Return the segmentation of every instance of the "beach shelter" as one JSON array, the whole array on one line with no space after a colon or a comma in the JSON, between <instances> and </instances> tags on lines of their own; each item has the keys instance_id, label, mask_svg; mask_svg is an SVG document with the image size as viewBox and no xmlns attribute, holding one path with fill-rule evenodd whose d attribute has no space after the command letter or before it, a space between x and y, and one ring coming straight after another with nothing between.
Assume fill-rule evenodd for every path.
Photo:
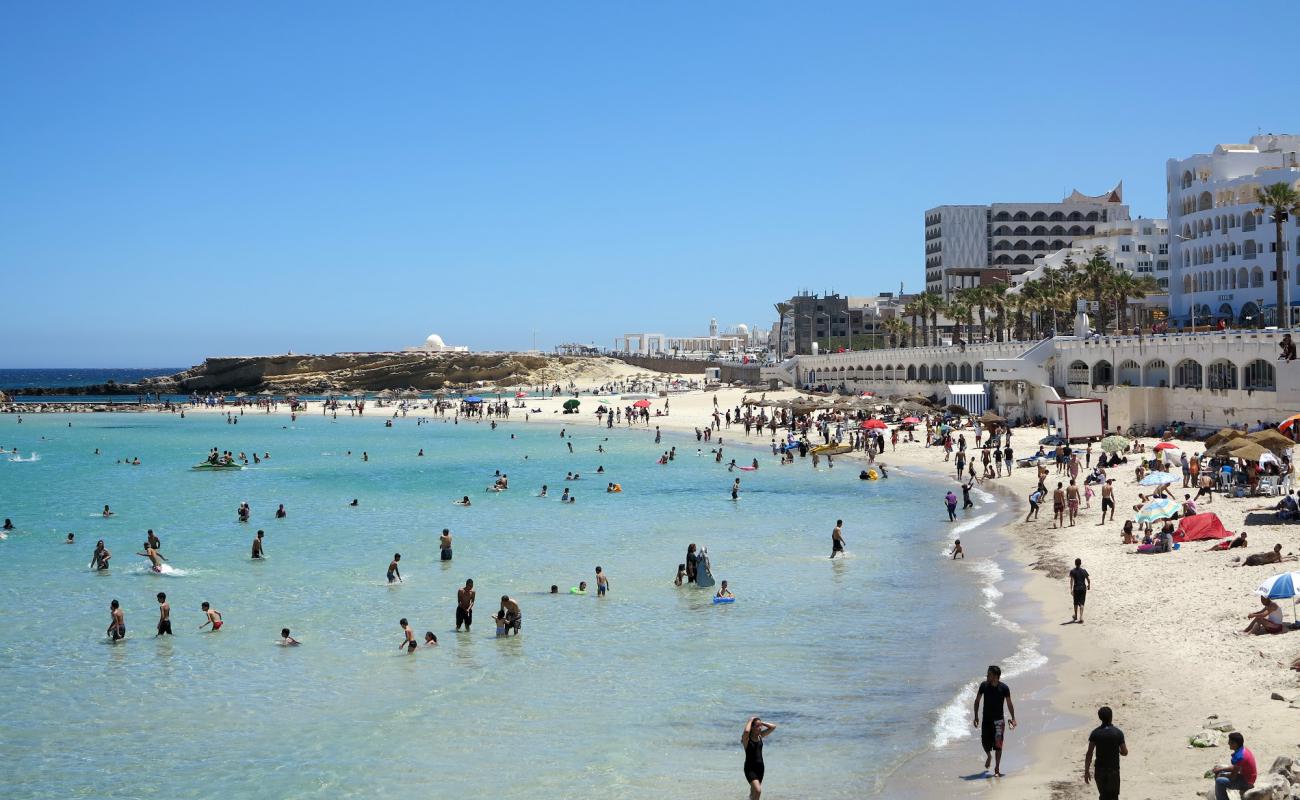
<instances>
[{"instance_id":1,"label":"beach shelter","mask_svg":"<svg viewBox=\"0 0 1300 800\"><path fill-rule=\"evenodd\" d=\"M640 399L633 403L633 406L637 408L648 408L651 404L649 400L645 399Z\"/></svg>"},{"instance_id":2,"label":"beach shelter","mask_svg":"<svg viewBox=\"0 0 1300 800\"><path fill-rule=\"evenodd\" d=\"M1130 440L1122 436L1116 435L1110 435L1101 440L1100 446L1103 451L1109 453L1116 453L1127 449L1132 446Z\"/></svg>"},{"instance_id":3,"label":"beach shelter","mask_svg":"<svg viewBox=\"0 0 1300 800\"><path fill-rule=\"evenodd\" d=\"M948 400L950 404L959 406L972 416L986 412L988 407L988 398L984 384L951 384L947 386Z\"/></svg>"},{"instance_id":4,"label":"beach shelter","mask_svg":"<svg viewBox=\"0 0 1300 800\"><path fill-rule=\"evenodd\" d=\"M1297 620L1296 599L1300 591L1300 573L1288 572L1276 575L1264 580L1256 589L1256 594L1272 600L1285 599L1289 598L1293 600L1293 621Z\"/></svg>"},{"instance_id":5,"label":"beach shelter","mask_svg":"<svg viewBox=\"0 0 1300 800\"><path fill-rule=\"evenodd\" d=\"M1138 524L1150 523L1172 517L1181 512L1181 504L1173 500L1165 498L1158 498L1150 501L1138 511L1135 519Z\"/></svg>"},{"instance_id":6,"label":"beach shelter","mask_svg":"<svg viewBox=\"0 0 1300 800\"><path fill-rule=\"evenodd\" d=\"M1232 532L1226 530L1216 514L1205 512L1181 519L1173 537L1175 542L1182 542L1229 538L1233 536Z\"/></svg>"},{"instance_id":7,"label":"beach shelter","mask_svg":"<svg viewBox=\"0 0 1300 800\"><path fill-rule=\"evenodd\" d=\"M1271 452L1259 443L1251 441L1241 441L1229 450L1228 455L1234 458L1239 458L1248 461L1258 461L1262 455Z\"/></svg>"},{"instance_id":8,"label":"beach shelter","mask_svg":"<svg viewBox=\"0 0 1300 800\"><path fill-rule=\"evenodd\" d=\"M903 423L908 424L919 424L921 419L911 416L910 416L902 420Z\"/></svg>"},{"instance_id":9,"label":"beach shelter","mask_svg":"<svg viewBox=\"0 0 1300 800\"><path fill-rule=\"evenodd\" d=\"M1206 439L1205 444L1207 449L1212 448L1224 442L1235 439L1244 437L1245 434L1235 429L1229 428L1224 428Z\"/></svg>"}]
</instances>

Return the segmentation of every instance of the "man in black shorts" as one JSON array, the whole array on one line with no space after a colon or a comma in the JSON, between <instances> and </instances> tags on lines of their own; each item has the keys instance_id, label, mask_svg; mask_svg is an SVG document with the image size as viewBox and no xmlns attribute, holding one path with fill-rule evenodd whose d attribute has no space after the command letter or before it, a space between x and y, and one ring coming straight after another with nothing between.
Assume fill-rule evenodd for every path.
<instances>
[{"instance_id":1,"label":"man in black shorts","mask_svg":"<svg viewBox=\"0 0 1300 800\"><path fill-rule=\"evenodd\" d=\"M456 612L456 630L459 632L463 623L467 633L472 625L472 614L475 598L474 581L468 578L464 587L458 590L458 598Z\"/></svg>"},{"instance_id":2,"label":"man in black shorts","mask_svg":"<svg viewBox=\"0 0 1300 800\"><path fill-rule=\"evenodd\" d=\"M1073 601L1073 614L1072 621L1083 624L1083 614L1087 591L1091 590L1089 573L1081 565L1081 559L1076 558L1074 567L1069 573L1070 584Z\"/></svg>"},{"instance_id":3,"label":"man in black shorts","mask_svg":"<svg viewBox=\"0 0 1300 800\"><path fill-rule=\"evenodd\" d=\"M1100 800L1119 800L1120 784L1120 757L1129 755L1122 731L1112 724L1112 709L1104 705L1097 711L1101 725L1091 732L1084 765L1084 782L1089 784L1094 751L1096 755L1095 772L1096 785Z\"/></svg>"},{"instance_id":4,"label":"man in black shorts","mask_svg":"<svg viewBox=\"0 0 1300 800\"><path fill-rule=\"evenodd\" d=\"M985 770L993 761L995 777L1001 777L1000 767L1005 729L1004 706L1010 710L1010 727L1014 729L1016 725L1014 708L1009 687L1000 681L1001 670L998 666L992 665L988 668L986 679L979 686L974 703L974 726L981 729L981 743L986 755ZM982 700L984 718L982 726L980 716Z\"/></svg>"},{"instance_id":5,"label":"man in black shorts","mask_svg":"<svg viewBox=\"0 0 1300 800\"><path fill-rule=\"evenodd\" d=\"M164 635L173 635L172 627L170 617L170 606L167 601L165 593L160 592L156 595L159 606L160 616L157 625L157 632L155 638Z\"/></svg>"}]
</instances>

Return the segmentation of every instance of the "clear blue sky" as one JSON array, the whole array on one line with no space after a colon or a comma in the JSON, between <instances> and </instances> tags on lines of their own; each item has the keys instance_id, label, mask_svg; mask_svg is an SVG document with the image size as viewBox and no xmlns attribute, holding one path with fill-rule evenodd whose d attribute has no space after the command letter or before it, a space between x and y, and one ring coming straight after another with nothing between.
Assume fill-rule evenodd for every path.
<instances>
[{"instance_id":1,"label":"clear blue sky","mask_svg":"<svg viewBox=\"0 0 1300 800\"><path fill-rule=\"evenodd\" d=\"M1135 215L1164 216L1163 162L1265 131L1299 131L1293 14L1204 3L1095 3L1059 13L1039 3L773 3L743 2L459 3L5 3L0 9L0 367L182 365L216 354L399 348L438 331L448 342L503 349L581 340L605 346L623 330L700 335L713 315L724 325L771 322L773 303L801 288L861 294L922 285L922 210L943 203L1058 199L1071 188L1100 194L1122 178Z\"/></svg>"}]
</instances>

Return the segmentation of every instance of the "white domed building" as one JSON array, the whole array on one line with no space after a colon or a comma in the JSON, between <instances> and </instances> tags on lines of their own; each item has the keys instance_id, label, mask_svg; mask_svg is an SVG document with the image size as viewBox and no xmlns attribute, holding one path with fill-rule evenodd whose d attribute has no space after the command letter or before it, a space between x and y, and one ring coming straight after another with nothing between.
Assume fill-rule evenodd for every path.
<instances>
[{"instance_id":1,"label":"white domed building","mask_svg":"<svg viewBox=\"0 0 1300 800\"><path fill-rule=\"evenodd\" d=\"M433 333L426 337L425 341L420 345L413 347L407 348L407 350L414 351L420 351L432 353L451 352L468 352L469 348L466 346L447 345L439 334Z\"/></svg>"}]
</instances>

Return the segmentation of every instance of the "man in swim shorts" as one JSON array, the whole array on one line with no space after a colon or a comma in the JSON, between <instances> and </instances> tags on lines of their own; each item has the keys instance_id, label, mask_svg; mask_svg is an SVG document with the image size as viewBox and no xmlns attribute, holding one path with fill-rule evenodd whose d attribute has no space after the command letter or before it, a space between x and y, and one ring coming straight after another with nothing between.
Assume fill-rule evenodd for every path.
<instances>
[{"instance_id":1,"label":"man in swim shorts","mask_svg":"<svg viewBox=\"0 0 1300 800\"><path fill-rule=\"evenodd\" d=\"M832 552L829 558L834 559L837 553L844 554L844 541L842 535L842 520L837 520L836 524L832 532Z\"/></svg>"},{"instance_id":2,"label":"man in swim shorts","mask_svg":"<svg viewBox=\"0 0 1300 800\"><path fill-rule=\"evenodd\" d=\"M126 634L126 629L124 619L124 613L121 609L118 600L113 599L110 604L111 620L106 632L114 643L125 638Z\"/></svg>"},{"instance_id":3,"label":"man in swim shorts","mask_svg":"<svg viewBox=\"0 0 1300 800\"><path fill-rule=\"evenodd\" d=\"M595 571L596 576L597 592L598 596L603 596L609 591L609 581L607 575L602 570L602 566L596 566Z\"/></svg>"},{"instance_id":4,"label":"man in swim shorts","mask_svg":"<svg viewBox=\"0 0 1300 800\"><path fill-rule=\"evenodd\" d=\"M1087 571L1081 567L1081 558L1075 558L1074 567L1069 574L1074 614L1072 621L1084 624L1083 615L1087 592L1090 588L1090 577Z\"/></svg>"},{"instance_id":5,"label":"man in swim shorts","mask_svg":"<svg viewBox=\"0 0 1300 800\"><path fill-rule=\"evenodd\" d=\"M258 530L252 544L251 559L262 559L264 556L264 548L263 544L264 534L264 530Z\"/></svg>"},{"instance_id":6,"label":"man in swim shorts","mask_svg":"<svg viewBox=\"0 0 1300 800\"><path fill-rule=\"evenodd\" d=\"M981 729L981 743L986 755L985 770L994 761L994 776L1001 777L1000 767L1005 729L1004 704L1010 711L1010 727L1014 729L1016 725L1014 708L1009 687L1000 681L1001 668L993 664L988 669L985 680L979 686L974 703L974 726ZM980 718L981 700L983 704L984 718L982 726Z\"/></svg>"},{"instance_id":7,"label":"man in swim shorts","mask_svg":"<svg viewBox=\"0 0 1300 800\"><path fill-rule=\"evenodd\" d=\"M401 618L399 624L403 630L404 638L398 649L406 648L408 653L414 653L418 646L418 643L410 626L406 618Z\"/></svg>"},{"instance_id":8,"label":"man in swim shorts","mask_svg":"<svg viewBox=\"0 0 1300 800\"><path fill-rule=\"evenodd\" d=\"M157 630L155 638L165 634L170 635L174 635L172 629L170 618L170 606L167 601L165 592L158 592L157 599L159 606L160 616L157 625Z\"/></svg>"},{"instance_id":9,"label":"man in swim shorts","mask_svg":"<svg viewBox=\"0 0 1300 800\"><path fill-rule=\"evenodd\" d=\"M387 580L389 584L402 581L398 564L401 558L400 553L395 553L387 571Z\"/></svg>"},{"instance_id":10,"label":"man in swim shorts","mask_svg":"<svg viewBox=\"0 0 1300 800\"><path fill-rule=\"evenodd\" d=\"M451 561L453 556L452 545L452 537L448 529L444 528L439 539L440 551L440 556L442 561Z\"/></svg>"},{"instance_id":11,"label":"man in swim shorts","mask_svg":"<svg viewBox=\"0 0 1300 800\"><path fill-rule=\"evenodd\" d=\"M507 595L502 595L501 599L501 603L499 611L505 613L507 631L508 633L511 629L516 636L520 632L522 621L522 613L517 602L512 599Z\"/></svg>"},{"instance_id":12,"label":"man in swim shorts","mask_svg":"<svg viewBox=\"0 0 1300 800\"><path fill-rule=\"evenodd\" d=\"M205 623L199 627L199 631L210 625L213 632L219 631L224 624L221 612L211 608L209 603L205 601L201 603L201 608L205 615L206 619Z\"/></svg>"},{"instance_id":13,"label":"man in swim shorts","mask_svg":"<svg viewBox=\"0 0 1300 800\"><path fill-rule=\"evenodd\" d=\"M144 551L136 554L145 557L150 561L153 571L157 572L161 572L161 563L167 561L157 550L153 548L147 542L143 544Z\"/></svg>"},{"instance_id":14,"label":"man in swim shorts","mask_svg":"<svg viewBox=\"0 0 1300 800\"><path fill-rule=\"evenodd\" d=\"M474 588L474 583L473 579L468 579L464 587L458 590L457 597L456 620L456 629L459 633L462 623L468 633L472 623L472 617L476 594Z\"/></svg>"}]
</instances>

